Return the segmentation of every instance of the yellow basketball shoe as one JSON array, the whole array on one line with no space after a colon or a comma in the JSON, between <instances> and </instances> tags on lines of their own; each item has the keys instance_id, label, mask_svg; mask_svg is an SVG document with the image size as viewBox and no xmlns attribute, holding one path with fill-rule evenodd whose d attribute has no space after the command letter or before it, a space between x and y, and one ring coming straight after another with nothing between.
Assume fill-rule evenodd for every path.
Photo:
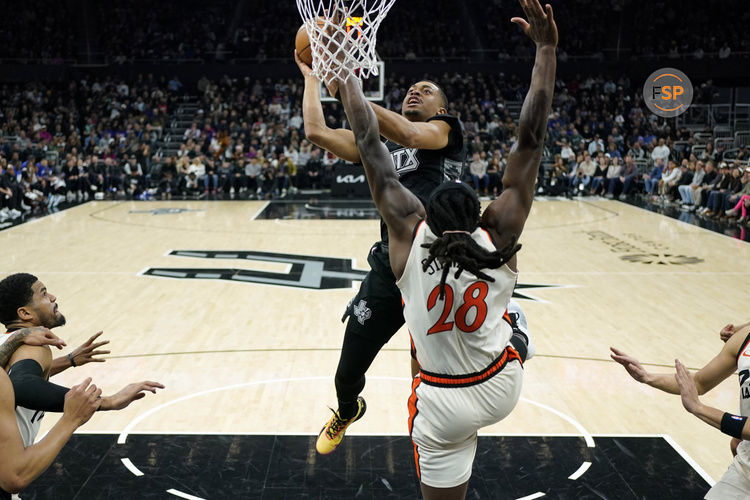
<instances>
[{"instance_id":1,"label":"yellow basketball shoe","mask_svg":"<svg viewBox=\"0 0 750 500\"><path fill-rule=\"evenodd\" d=\"M333 415L327 423L322 429L318 437L316 445L317 452L324 455L333 452L343 439L346 429L353 423L361 418L364 414L366 410L366 403L363 397L359 396L357 400L358 409L356 414L351 419L341 419L337 411L332 410Z\"/></svg>"}]
</instances>

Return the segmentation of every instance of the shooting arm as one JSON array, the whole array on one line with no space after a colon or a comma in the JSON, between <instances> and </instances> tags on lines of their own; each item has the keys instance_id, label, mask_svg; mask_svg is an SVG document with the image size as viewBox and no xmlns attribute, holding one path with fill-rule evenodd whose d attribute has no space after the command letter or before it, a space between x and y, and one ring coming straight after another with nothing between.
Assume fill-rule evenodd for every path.
<instances>
[{"instance_id":1,"label":"shooting arm","mask_svg":"<svg viewBox=\"0 0 750 500\"><path fill-rule=\"evenodd\" d=\"M344 129L332 129L327 126L320 99L319 82L315 77L306 76L303 98L303 117L305 133L308 140L338 157L354 163L360 163L359 154L351 131Z\"/></svg>"},{"instance_id":2,"label":"shooting arm","mask_svg":"<svg viewBox=\"0 0 750 500\"><path fill-rule=\"evenodd\" d=\"M442 149L448 145L450 134L450 125L443 121L419 122L412 122L401 115L375 104L371 103L379 124L381 134L392 141L407 148L413 148L435 150Z\"/></svg>"}]
</instances>

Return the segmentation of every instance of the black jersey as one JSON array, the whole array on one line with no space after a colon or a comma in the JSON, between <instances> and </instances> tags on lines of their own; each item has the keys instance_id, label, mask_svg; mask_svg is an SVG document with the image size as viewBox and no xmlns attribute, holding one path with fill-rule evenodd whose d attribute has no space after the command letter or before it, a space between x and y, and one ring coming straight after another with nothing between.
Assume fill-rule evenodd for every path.
<instances>
[{"instance_id":1,"label":"black jersey","mask_svg":"<svg viewBox=\"0 0 750 500\"><path fill-rule=\"evenodd\" d=\"M426 122L437 120L444 121L450 125L448 143L444 148L437 150L407 148L389 140L385 143L391 155L392 160L400 181L403 185L419 198L425 206L430 195L437 186L446 181L459 181L463 174L465 162L465 151L463 133L463 127L459 119L454 116L442 114L431 117ZM387 229L381 219L381 234L383 241L387 241Z\"/></svg>"},{"instance_id":2,"label":"black jersey","mask_svg":"<svg viewBox=\"0 0 750 500\"><path fill-rule=\"evenodd\" d=\"M390 141L385 142L391 155L394 166L402 184L425 203L433 190L444 181L453 181L460 180L462 175L465 161L465 152L462 125L458 118L450 115L435 115L427 120L427 122L438 120L448 123L451 128L449 133L448 144L440 150L435 150L408 148Z\"/></svg>"}]
</instances>

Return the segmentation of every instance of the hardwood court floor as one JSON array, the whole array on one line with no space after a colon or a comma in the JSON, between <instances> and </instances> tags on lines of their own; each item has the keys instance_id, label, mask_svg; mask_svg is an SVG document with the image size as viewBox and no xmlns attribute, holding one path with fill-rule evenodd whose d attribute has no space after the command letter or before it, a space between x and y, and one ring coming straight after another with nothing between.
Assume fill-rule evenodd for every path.
<instances>
[{"instance_id":1,"label":"hardwood court floor","mask_svg":"<svg viewBox=\"0 0 750 500\"><path fill-rule=\"evenodd\" d=\"M90 375L109 393L134 380L156 379L168 387L120 412L96 414L83 431L109 433L316 434L336 401L332 381L342 334L341 315L358 284L356 270L366 270L366 254L379 233L377 220L255 218L267 208L264 202L92 202L0 232L0 242L6 250L1 274L23 271L35 273L57 297L68 324L57 332L72 348L102 328L114 351L108 362L65 371L53 380L71 385ZM614 201L552 201L536 201L526 226L519 256L519 291L532 299L523 301L538 355L526 364L523 398L509 418L484 432L503 435L668 434L714 479L718 479L731 461L728 438L684 411L678 398L636 383L608 357L609 346L618 346L658 371L672 371L675 356L692 368L699 368L721 349L718 331L726 323L748 321L744 291L750 275L750 244ZM368 402L368 415L349 430L351 435L406 435L409 361L407 336L403 328L373 363L364 395ZM737 381L732 377L705 397L706 402L728 411L738 411ZM356 210L320 210L325 217L357 216ZM173 278L148 275L148 270L180 269ZM314 268L330 281L309 279ZM43 420L43 431L55 422L54 414ZM329 257L325 264L303 256ZM345 288L315 289L326 283Z\"/></svg>"}]
</instances>

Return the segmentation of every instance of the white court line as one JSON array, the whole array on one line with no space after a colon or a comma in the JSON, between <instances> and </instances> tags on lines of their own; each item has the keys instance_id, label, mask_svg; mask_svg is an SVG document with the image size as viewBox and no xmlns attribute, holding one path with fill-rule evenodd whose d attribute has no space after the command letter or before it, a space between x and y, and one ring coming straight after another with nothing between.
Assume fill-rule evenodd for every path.
<instances>
[{"instance_id":1,"label":"white court line","mask_svg":"<svg viewBox=\"0 0 750 500\"><path fill-rule=\"evenodd\" d=\"M661 435L675 450L679 454L680 454L685 461L689 463L702 478L712 487L716 484L716 483L690 455L675 442L671 436L665 434Z\"/></svg>"},{"instance_id":2,"label":"white court line","mask_svg":"<svg viewBox=\"0 0 750 500\"><path fill-rule=\"evenodd\" d=\"M178 497L184 498L190 500L205 500L205 499L185 493L175 489L168 489L170 490L166 490L166 492Z\"/></svg>"},{"instance_id":3,"label":"white court line","mask_svg":"<svg viewBox=\"0 0 750 500\"><path fill-rule=\"evenodd\" d=\"M266 201L263 205L251 218L251 220L256 220L257 217L267 208L270 203L270 201Z\"/></svg>"},{"instance_id":4,"label":"white court line","mask_svg":"<svg viewBox=\"0 0 750 500\"><path fill-rule=\"evenodd\" d=\"M592 464L591 462L585 461L584 461L577 471L568 477L568 479L572 480L576 480L586 472Z\"/></svg>"},{"instance_id":5,"label":"white court line","mask_svg":"<svg viewBox=\"0 0 750 500\"><path fill-rule=\"evenodd\" d=\"M131 430L143 420L149 416L165 408L180 402L196 397L217 392L262 384L301 381L324 380L331 380L331 376L318 376L316 377L299 377L248 382L210 389L187 395L157 406L138 416L130 422L117 438L117 444L124 444ZM575 427L585 439L587 446L591 448L595 447L594 441L590 433L578 422L572 418L549 406L521 397L520 400L547 410L560 417ZM384 380L404 382L410 382L411 378L397 377L373 376L370 380ZM176 490L166 490L171 494L185 498L192 499L197 497L188 496ZM541 497L544 493L538 492L522 498L529 500ZM580 472L576 479L588 469L581 470L582 465L574 475Z\"/></svg>"},{"instance_id":6,"label":"white court line","mask_svg":"<svg viewBox=\"0 0 750 500\"><path fill-rule=\"evenodd\" d=\"M263 384L302 381L323 380L330 380L331 376L321 376L317 377L303 377L276 379L257 381L242 383L210 389L187 395L159 405L141 414L131 421L120 434L117 441L118 444L124 444L130 431L140 422L149 416L165 408L180 402L196 397L217 392ZM397 380L406 380L402 378Z\"/></svg>"},{"instance_id":7,"label":"white court line","mask_svg":"<svg viewBox=\"0 0 750 500\"><path fill-rule=\"evenodd\" d=\"M139 470L131 461L129 458L121 458L121 461L126 468L132 473L136 476L142 476L145 474Z\"/></svg>"},{"instance_id":8,"label":"white court line","mask_svg":"<svg viewBox=\"0 0 750 500\"><path fill-rule=\"evenodd\" d=\"M531 500L545 496L545 493L541 492L536 492L536 493L526 496L518 498L517 500Z\"/></svg>"},{"instance_id":9,"label":"white court line","mask_svg":"<svg viewBox=\"0 0 750 500\"><path fill-rule=\"evenodd\" d=\"M595 447L594 441L592 436L579 422L555 409L547 405L540 403L521 397L520 400L547 410L568 422L576 428L584 438L588 447L592 448Z\"/></svg>"}]
</instances>

